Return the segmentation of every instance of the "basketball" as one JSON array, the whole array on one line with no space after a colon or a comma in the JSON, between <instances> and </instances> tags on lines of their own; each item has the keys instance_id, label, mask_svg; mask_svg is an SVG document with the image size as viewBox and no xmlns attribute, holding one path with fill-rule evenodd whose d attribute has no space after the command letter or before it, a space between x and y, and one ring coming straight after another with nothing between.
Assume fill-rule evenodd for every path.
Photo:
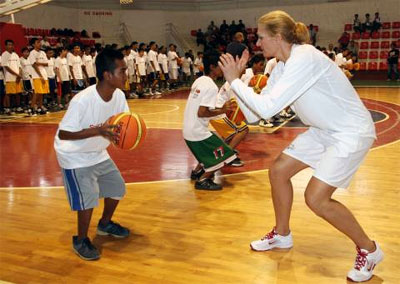
<instances>
[{"instance_id":1,"label":"basketball","mask_svg":"<svg viewBox=\"0 0 400 284\"><path fill-rule=\"evenodd\" d=\"M360 68L360 63L357 62L353 64L353 70L358 71Z\"/></svg>"},{"instance_id":2,"label":"basketball","mask_svg":"<svg viewBox=\"0 0 400 284\"><path fill-rule=\"evenodd\" d=\"M117 125L112 131L115 133L119 134L119 138L115 141L112 143L117 147L124 150L132 150L136 148L142 144L145 138L146 134L146 126L143 119L139 115L135 113L120 113L113 116L106 122L111 125Z\"/></svg>"},{"instance_id":3,"label":"basketball","mask_svg":"<svg viewBox=\"0 0 400 284\"><path fill-rule=\"evenodd\" d=\"M240 109L237 105L234 111L227 111L226 114L229 119L237 125L239 125L245 120L245 116L244 115ZM236 103L235 99L231 99L234 100Z\"/></svg>"},{"instance_id":4,"label":"basketball","mask_svg":"<svg viewBox=\"0 0 400 284\"><path fill-rule=\"evenodd\" d=\"M200 66L198 67L200 68L198 68L200 72L203 72L204 70L204 66L202 65Z\"/></svg>"},{"instance_id":5,"label":"basketball","mask_svg":"<svg viewBox=\"0 0 400 284\"><path fill-rule=\"evenodd\" d=\"M267 85L268 76L262 74L258 74L258 75L253 76L249 83L249 86L254 88L252 89L258 94L260 94L262 89Z\"/></svg>"}]
</instances>

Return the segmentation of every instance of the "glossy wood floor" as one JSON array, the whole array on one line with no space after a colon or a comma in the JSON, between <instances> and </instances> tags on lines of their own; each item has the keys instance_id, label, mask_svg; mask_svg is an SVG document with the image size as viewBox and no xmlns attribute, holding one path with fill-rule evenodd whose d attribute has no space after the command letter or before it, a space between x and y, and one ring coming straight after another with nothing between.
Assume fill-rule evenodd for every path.
<instances>
[{"instance_id":1,"label":"glossy wood floor","mask_svg":"<svg viewBox=\"0 0 400 284\"><path fill-rule=\"evenodd\" d=\"M75 234L76 216L70 210L62 187L28 188L0 188L0 280L18 283L156 283L163 284L192 283L236 283L240 284L291 283L346 283L346 272L352 267L355 255L354 245L349 240L311 212L304 203L303 191L313 171L306 170L293 177L295 191L291 225L294 238L294 246L290 251L254 252L249 249L249 242L262 236L275 224L267 173L267 169L256 171L232 174L221 177L224 181L224 190L220 192L205 192L195 191L190 180L178 180L127 184L127 193L113 219L132 229L133 235L124 241L105 237L95 237L95 227L102 208L95 209L89 234L102 252L102 257L99 261L87 262L78 258L71 250L71 236ZM372 149L347 190L339 189L334 197L349 207L371 237L379 242L385 253L385 259L375 270L375 277L368 283L400 283L400 141L395 141ZM151 101L139 100L130 103L133 110L143 114L148 126L154 128L181 129L185 102L181 99L160 99ZM364 88L358 90L361 97L400 105L400 89ZM55 123L62 117L62 112L44 117L30 119L30 122ZM400 113L397 114L395 128L400 122ZM24 162L15 156L15 163Z\"/></svg>"}]
</instances>

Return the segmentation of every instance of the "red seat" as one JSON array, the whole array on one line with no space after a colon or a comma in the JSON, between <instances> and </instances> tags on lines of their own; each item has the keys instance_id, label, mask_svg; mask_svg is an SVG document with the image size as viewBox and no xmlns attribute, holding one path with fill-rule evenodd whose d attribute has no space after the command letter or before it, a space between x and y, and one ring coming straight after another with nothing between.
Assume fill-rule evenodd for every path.
<instances>
[{"instance_id":1,"label":"red seat","mask_svg":"<svg viewBox=\"0 0 400 284\"><path fill-rule=\"evenodd\" d=\"M395 29L396 28L400 28L400 22L393 22L392 24L392 28Z\"/></svg>"},{"instance_id":2,"label":"red seat","mask_svg":"<svg viewBox=\"0 0 400 284\"><path fill-rule=\"evenodd\" d=\"M391 27L391 23L389 22L385 22L383 23L382 24L382 29L390 29Z\"/></svg>"},{"instance_id":3,"label":"red seat","mask_svg":"<svg viewBox=\"0 0 400 284\"><path fill-rule=\"evenodd\" d=\"M360 69L358 70L366 70L366 62L360 62Z\"/></svg>"},{"instance_id":4,"label":"red seat","mask_svg":"<svg viewBox=\"0 0 400 284\"><path fill-rule=\"evenodd\" d=\"M361 49L368 49L369 47L369 42L364 42L366 41L362 42L361 41L360 48Z\"/></svg>"},{"instance_id":5,"label":"red seat","mask_svg":"<svg viewBox=\"0 0 400 284\"><path fill-rule=\"evenodd\" d=\"M354 40L356 40L360 39L360 34L358 33L352 33L352 39Z\"/></svg>"},{"instance_id":6,"label":"red seat","mask_svg":"<svg viewBox=\"0 0 400 284\"><path fill-rule=\"evenodd\" d=\"M253 33L253 29L251 28L246 28L246 32L249 34Z\"/></svg>"},{"instance_id":7,"label":"red seat","mask_svg":"<svg viewBox=\"0 0 400 284\"><path fill-rule=\"evenodd\" d=\"M368 70L376 70L378 69L378 65L377 62L369 62L368 65Z\"/></svg>"},{"instance_id":8,"label":"red seat","mask_svg":"<svg viewBox=\"0 0 400 284\"><path fill-rule=\"evenodd\" d=\"M370 51L369 54L369 59L378 59L378 51Z\"/></svg>"},{"instance_id":9,"label":"red seat","mask_svg":"<svg viewBox=\"0 0 400 284\"><path fill-rule=\"evenodd\" d=\"M388 57L388 51L381 51L380 54L380 59L387 59Z\"/></svg>"},{"instance_id":10,"label":"red seat","mask_svg":"<svg viewBox=\"0 0 400 284\"><path fill-rule=\"evenodd\" d=\"M380 46L382 49L385 48L389 48L390 46L389 41L382 41Z\"/></svg>"},{"instance_id":11,"label":"red seat","mask_svg":"<svg viewBox=\"0 0 400 284\"><path fill-rule=\"evenodd\" d=\"M371 38L374 39L379 39L380 37L380 33L378 32L373 32Z\"/></svg>"},{"instance_id":12,"label":"red seat","mask_svg":"<svg viewBox=\"0 0 400 284\"><path fill-rule=\"evenodd\" d=\"M400 31L393 31L392 34L392 38L396 38L394 39L399 38L400 38Z\"/></svg>"},{"instance_id":13,"label":"red seat","mask_svg":"<svg viewBox=\"0 0 400 284\"><path fill-rule=\"evenodd\" d=\"M387 70L388 69L387 62L382 61L382 62L379 63L379 70Z\"/></svg>"},{"instance_id":14,"label":"red seat","mask_svg":"<svg viewBox=\"0 0 400 284\"><path fill-rule=\"evenodd\" d=\"M196 36L197 32L196 30L191 30L191 33L190 31L191 36Z\"/></svg>"},{"instance_id":15,"label":"red seat","mask_svg":"<svg viewBox=\"0 0 400 284\"><path fill-rule=\"evenodd\" d=\"M320 31L319 30L319 26L314 25L313 27L314 27L316 32Z\"/></svg>"},{"instance_id":16,"label":"red seat","mask_svg":"<svg viewBox=\"0 0 400 284\"><path fill-rule=\"evenodd\" d=\"M367 52L365 51L360 51L359 54L359 59L367 59Z\"/></svg>"},{"instance_id":17,"label":"red seat","mask_svg":"<svg viewBox=\"0 0 400 284\"><path fill-rule=\"evenodd\" d=\"M364 39L370 39L370 33L368 32L364 32L363 34L362 32L361 38Z\"/></svg>"},{"instance_id":18,"label":"red seat","mask_svg":"<svg viewBox=\"0 0 400 284\"><path fill-rule=\"evenodd\" d=\"M390 32L389 31L385 31L381 33L381 38L385 38L384 39L390 38Z\"/></svg>"},{"instance_id":19,"label":"red seat","mask_svg":"<svg viewBox=\"0 0 400 284\"><path fill-rule=\"evenodd\" d=\"M352 31L352 24L345 24L344 31Z\"/></svg>"},{"instance_id":20,"label":"red seat","mask_svg":"<svg viewBox=\"0 0 400 284\"><path fill-rule=\"evenodd\" d=\"M375 42L371 42L370 48L373 49L378 49L379 47L379 42L377 41L373 41Z\"/></svg>"}]
</instances>

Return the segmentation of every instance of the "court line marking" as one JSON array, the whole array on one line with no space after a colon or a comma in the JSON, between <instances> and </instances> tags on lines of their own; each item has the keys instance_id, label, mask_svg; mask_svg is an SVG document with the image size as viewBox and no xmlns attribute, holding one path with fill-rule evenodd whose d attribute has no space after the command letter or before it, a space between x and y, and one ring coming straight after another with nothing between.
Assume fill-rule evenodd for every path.
<instances>
[{"instance_id":1,"label":"court line marking","mask_svg":"<svg viewBox=\"0 0 400 284\"><path fill-rule=\"evenodd\" d=\"M60 189L64 189L64 186L46 186L44 187L0 187L0 191L25 190L39 190ZM186 178L184 179L179 179L163 180L155 181L135 182L125 183L126 186L138 185L155 184L162 183L179 182L190 181L190 178ZM268 169L261 169L259 170L245 171L245 172L226 174L220 176L225 177L227 177L239 175L251 174L264 172L268 172L270 170ZM379 146L373 148L368 151L372 151L386 147L400 142L400 138L398 140Z\"/></svg>"}]
</instances>

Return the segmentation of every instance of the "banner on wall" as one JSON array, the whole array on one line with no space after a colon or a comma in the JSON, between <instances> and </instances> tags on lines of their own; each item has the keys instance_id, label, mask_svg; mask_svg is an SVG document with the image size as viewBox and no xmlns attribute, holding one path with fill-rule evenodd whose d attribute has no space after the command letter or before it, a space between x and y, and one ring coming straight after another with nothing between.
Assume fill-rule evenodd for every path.
<instances>
[{"instance_id":1,"label":"banner on wall","mask_svg":"<svg viewBox=\"0 0 400 284\"><path fill-rule=\"evenodd\" d=\"M88 16L112 16L113 14L113 12L111 11L105 11L89 10L85 10L87 11L83 11L83 15Z\"/></svg>"}]
</instances>

